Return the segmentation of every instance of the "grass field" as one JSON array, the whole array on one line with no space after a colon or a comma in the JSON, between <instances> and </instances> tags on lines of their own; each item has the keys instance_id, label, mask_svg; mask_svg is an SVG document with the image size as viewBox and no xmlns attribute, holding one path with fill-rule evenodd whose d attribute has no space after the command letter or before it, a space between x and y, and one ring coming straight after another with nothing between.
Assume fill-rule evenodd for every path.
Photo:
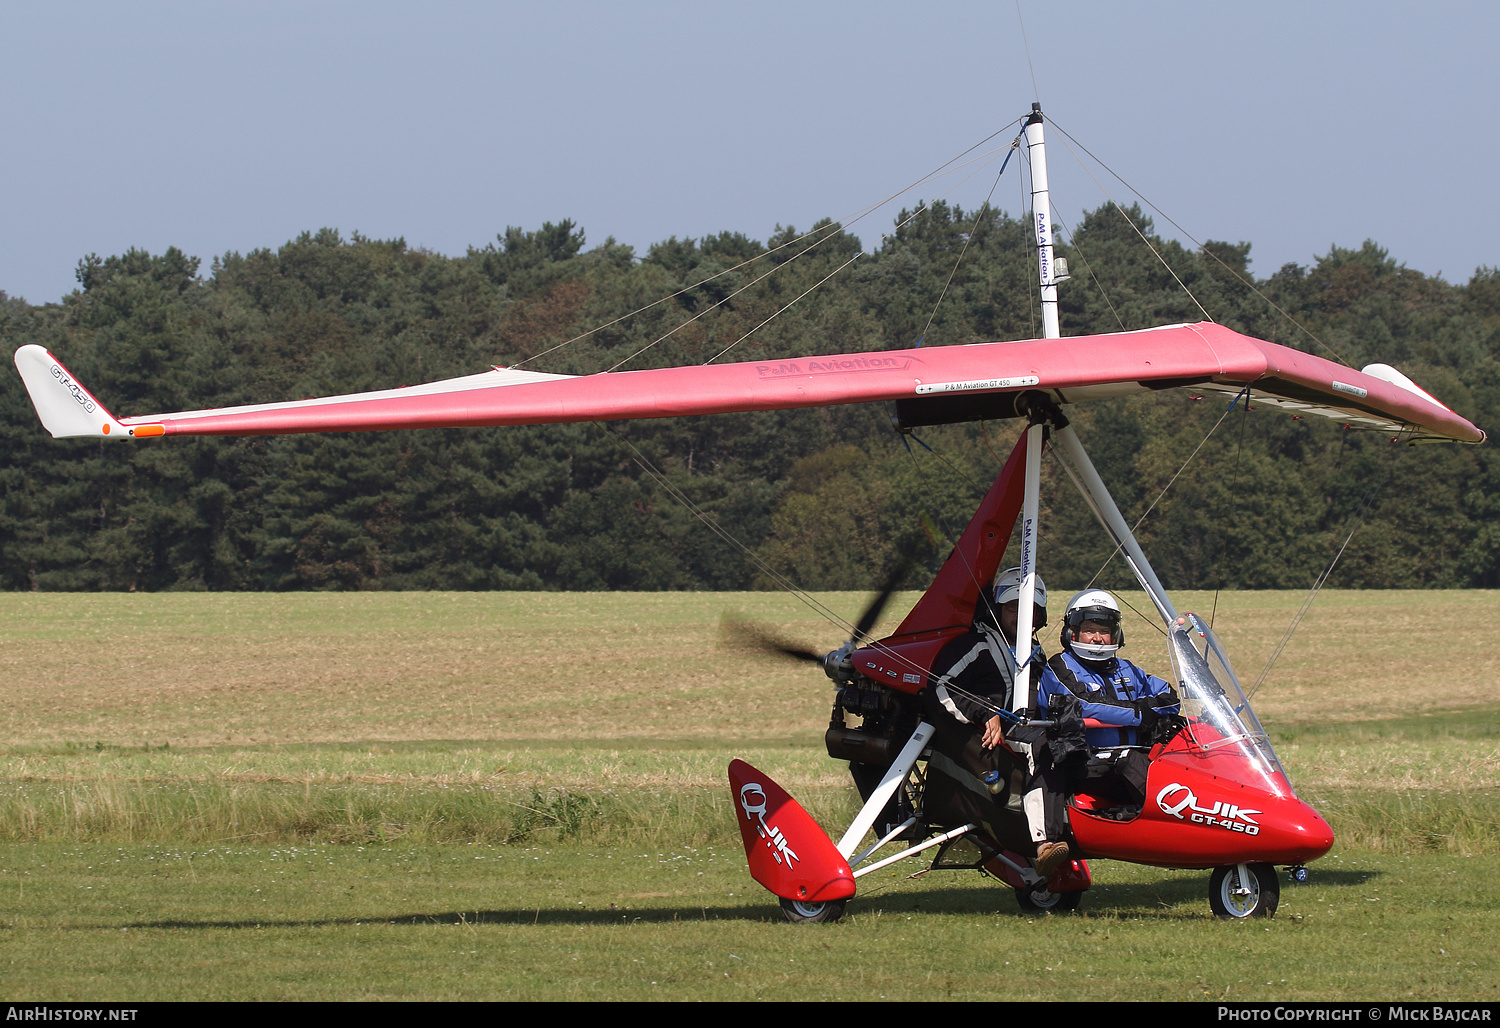
<instances>
[{"instance_id":1,"label":"grass field","mask_svg":"<svg viewBox=\"0 0 1500 1028\"><path fill-rule=\"evenodd\" d=\"M1106 864L1081 916L1020 916L1008 894L973 871L875 883L837 926L784 925L769 895L747 878L737 842L724 847L466 846L94 846L39 844L11 849L0 885L23 910L0 936L7 998L298 999L836 999L1497 1000L1500 860L1492 856L1457 859L1426 854L1331 854L1313 883L1285 891L1274 920L1223 924L1208 916L1202 874Z\"/></svg>"},{"instance_id":2,"label":"grass field","mask_svg":"<svg viewBox=\"0 0 1500 1028\"><path fill-rule=\"evenodd\" d=\"M778 924L772 899L745 872L723 772L733 755L767 769L827 825L853 809L845 771L821 752L830 692L820 673L723 649L719 616L731 611L813 646L833 648L840 634L787 596L767 594L0 595L0 947L5 998L872 998L1496 998L1500 846L1500 658L1487 646L1451 646L1461 625L1480 639L1500 623L1500 598L1484 592L1324 592L1254 701L1296 786L1331 821L1340 841L1306 887L1286 887L1276 920L1226 925L1208 917L1205 875L1100 862L1081 917L1024 917L1007 891L970 872L865 881L843 924L808 928ZM1249 685L1303 597L1285 592L1220 595L1216 622ZM1165 665L1154 631L1138 622L1126 654L1154 671ZM865 598L833 593L820 598L852 617ZM1180 605L1206 612L1213 597L1185 595Z\"/></svg>"}]
</instances>

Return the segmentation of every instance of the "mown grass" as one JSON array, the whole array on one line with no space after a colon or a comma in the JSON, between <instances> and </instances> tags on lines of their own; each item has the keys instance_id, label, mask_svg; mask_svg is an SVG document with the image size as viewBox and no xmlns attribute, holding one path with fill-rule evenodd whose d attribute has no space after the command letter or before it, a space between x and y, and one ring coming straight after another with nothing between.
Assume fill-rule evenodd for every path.
<instances>
[{"instance_id":1,"label":"mown grass","mask_svg":"<svg viewBox=\"0 0 1500 1028\"><path fill-rule=\"evenodd\" d=\"M7 847L0 871L0 989L9 999L98 1000L278 999L601 1000L679 999L858 1000L1472 1000L1500 1000L1500 858L1333 853L1305 886L1285 886L1277 918L1236 924L1214 921L1205 903L1206 875L1104 863L1079 915L1021 914L1010 891L973 872L944 872L909 881L917 862L867 881L841 924L816 926L784 925L768 895L746 878L739 846L601 847L579 843L433 847L402 842L388 845L142 846L39 844Z\"/></svg>"},{"instance_id":2,"label":"mown grass","mask_svg":"<svg viewBox=\"0 0 1500 1028\"><path fill-rule=\"evenodd\" d=\"M1496 961L1477 940L1494 933L1500 838L1500 664L1481 646L1439 655L1429 640L1454 623L1500 627L1500 597L1485 593L1325 593L1254 702L1296 787L1333 824L1339 843L1269 924L1219 924L1209 920L1204 872L1173 873L1101 861L1082 918L1024 918L1007 891L970 872L904 880L917 863L864 882L844 924L806 930L780 924L768 894L747 877L724 775L737 755L771 773L826 826L846 821L855 801L844 768L821 752L830 689L818 672L721 649L717 616L729 609L810 644L833 646L839 635L783 596L424 594L301 596L0 596L0 948L0 989L19 998L949 998L1495 998ZM1302 597L1293 593L1221 595L1217 621L1248 685ZM1134 659L1155 670L1149 630L1137 626ZM822 598L852 616L865 597L829 593ZM1210 610L1207 596L1181 598L1184 608Z\"/></svg>"}]
</instances>

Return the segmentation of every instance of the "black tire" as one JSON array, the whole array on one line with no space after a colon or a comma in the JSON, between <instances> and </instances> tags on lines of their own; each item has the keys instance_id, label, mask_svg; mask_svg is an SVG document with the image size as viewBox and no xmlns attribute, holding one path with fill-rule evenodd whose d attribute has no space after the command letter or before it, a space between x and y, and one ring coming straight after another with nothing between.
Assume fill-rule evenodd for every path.
<instances>
[{"instance_id":1,"label":"black tire","mask_svg":"<svg viewBox=\"0 0 1500 1028\"><path fill-rule=\"evenodd\" d=\"M1036 913L1055 912L1070 912L1078 909L1083 895L1082 891L1075 891L1059 893L1050 892L1044 882L1032 888L1020 887L1014 889L1018 904L1023 911Z\"/></svg>"},{"instance_id":2,"label":"black tire","mask_svg":"<svg viewBox=\"0 0 1500 1028\"><path fill-rule=\"evenodd\" d=\"M781 898L780 905L782 913L788 922L802 924L830 923L838 921L842 916L847 902L842 900L813 903Z\"/></svg>"},{"instance_id":3,"label":"black tire","mask_svg":"<svg viewBox=\"0 0 1500 1028\"><path fill-rule=\"evenodd\" d=\"M1236 919L1273 916L1279 903L1280 884L1274 866L1264 863L1243 865L1231 865L1215 868L1210 880L1209 899L1214 914L1219 917ZM1248 873L1242 876L1238 871L1242 866Z\"/></svg>"}]
</instances>

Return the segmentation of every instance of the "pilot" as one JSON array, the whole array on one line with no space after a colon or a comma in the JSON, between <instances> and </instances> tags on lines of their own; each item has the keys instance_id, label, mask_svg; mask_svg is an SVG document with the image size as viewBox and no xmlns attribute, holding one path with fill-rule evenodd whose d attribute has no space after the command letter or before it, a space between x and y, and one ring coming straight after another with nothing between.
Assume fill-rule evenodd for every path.
<instances>
[{"instance_id":1,"label":"pilot","mask_svg":"<svg viewBox=\"0 0 1500 1028\"><path fill-rule=\"evenodd\" d=\"M1031 775L1024 803L1033 840L1038 844L1037 872L1047 878L1070 857L1066 836L1065 806L1068 796L1081 791L1127 807L1144 804L1149 745L1173 722L1180 708L1177 695L1169 683L1148 673L1116 654L1124 642L1120 606L1106 590L1090 589L1078 593L1068 602L1061 634L1062 650L1050 660L1038 688L1037 707L1044 717L1051 715L1057 726L1049 734L1055 744L1065 733L1069 718L1075 726L1080 715L1103 724L1086 730L1083 747L1033 746L1027 752Z\"/></svg>"},{"instance_id":2,"label":"pilot","mask_svg":"<svg viewBox=\"0 0 1500 1028\"><path fill-rule=\"evenodd\" d=\"M950 641L936 656L923 698L923 718L935 727L934 758L928 765L927 813L959 823L980 820L1000 842L1020 846L1026 835L1014 815L1006 816L1000 806L1013 772L1019 770L1015 754L1005 746L1004 721L999 711L1010 712L1015 675L1014 642L1018 625L1022 570L1010 567L998 576L992 590L982 590L971 631ZM1046 626L1046 588L1039 575L1035 584L1033 616L1034 630ZM1034 693L1044 669L1040 657L1029 666L1028 698ZM995 802L981 802L987 773L994 784L988 790ZM1017 829L1006 830L1011 821L1017 822ZM1020 831L1017 841L1006 840Z\"/></svg>"}]
</instances>

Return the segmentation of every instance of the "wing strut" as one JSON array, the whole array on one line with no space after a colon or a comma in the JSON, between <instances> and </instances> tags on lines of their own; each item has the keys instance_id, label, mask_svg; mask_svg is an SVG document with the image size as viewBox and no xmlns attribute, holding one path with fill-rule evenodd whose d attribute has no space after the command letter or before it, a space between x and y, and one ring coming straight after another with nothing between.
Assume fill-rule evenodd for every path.
<instances>
[{"instance_id":1,"label":"wing strut","mask_svg":"<svg viewBox=\"0 0 1500 1028\"><path fill-rule=\"evenodd\" d=\"M1053 450L1065 470L1117 547L1123 551L1127 561L1142 588L1151 598L1165 624L1170 624L1177 616L1176 610L1128 525L1121 514L1070 425L1053 431L1053 440L1057 445Z\"/></svg>"},{"instance_id":2,"label":"wing strut","mask_svg":"<svg viewBox=\"0 0 1500 1028\"><path fill-rule=\"evenodd\" d=\"M1046 427L1042 420L1034 418L1026 433L1025 491L1023 500L1020 539L1021 561L1021 582L1014 649L1016 684L1012 691L1012 709L1018 712L1026 709L1031 702L1030 689L1025 687L1027 666L1033 654L1032 639L1036 581L1036 553L1039 512L1039 490L1041 455Z\"/></svg>"}]
</instances>

